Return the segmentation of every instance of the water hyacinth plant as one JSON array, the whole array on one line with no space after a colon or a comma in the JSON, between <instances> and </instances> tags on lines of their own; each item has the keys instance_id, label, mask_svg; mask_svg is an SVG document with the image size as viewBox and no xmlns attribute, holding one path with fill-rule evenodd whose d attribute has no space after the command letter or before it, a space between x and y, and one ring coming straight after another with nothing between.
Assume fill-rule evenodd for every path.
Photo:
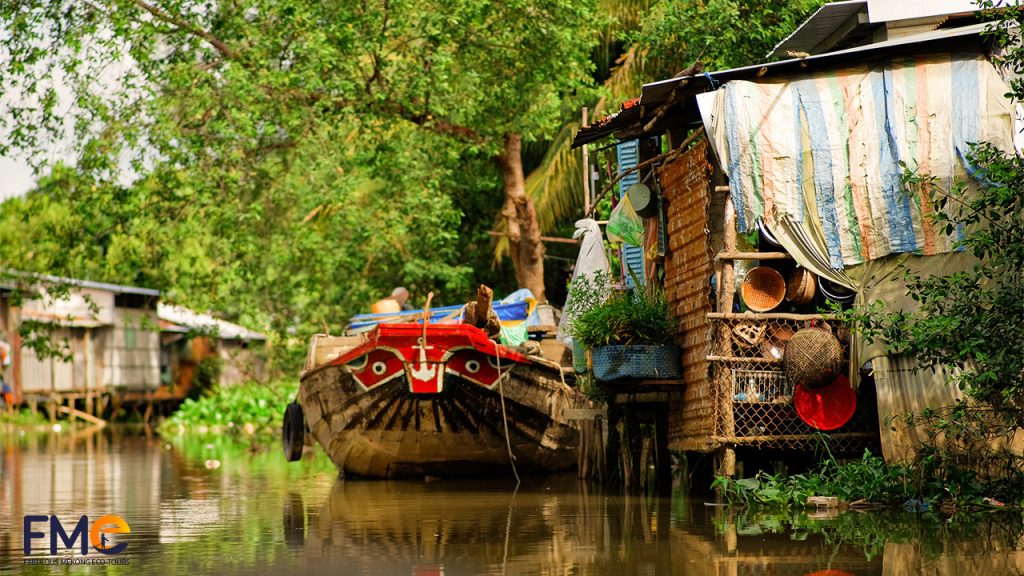
<instances>
[{"instance_id":1,"label":"water hyacinth plant","mask_svg":"<svg viewBox=\"0 0 1024 576\"><path fill-rule=\"evenodd\" d=\"M166 434L196 433L201 434L211 433L216 434L225 433L242 435L275 437L281 425L281 415L287 405L295 396L299 382L291 380L280 380L264 384L253 383L217 388L214 393L196 400L188 399L174 415L160 425L160 432Z\"/></svg>"}]
</instances>

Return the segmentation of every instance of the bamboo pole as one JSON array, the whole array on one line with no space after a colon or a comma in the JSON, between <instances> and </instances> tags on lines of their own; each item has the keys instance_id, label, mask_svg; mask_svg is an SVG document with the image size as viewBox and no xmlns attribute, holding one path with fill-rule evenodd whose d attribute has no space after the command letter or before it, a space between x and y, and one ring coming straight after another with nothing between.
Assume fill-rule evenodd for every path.
<instances>
[{"instance_id":1,"label":"bamboo pole","mask_svg":"<svg viewBox=\"0 0 1024 576\"><path fill-rule=\"evenodd\" d=\"M743 357L731 356L707 355L706 360L710 362L748 363L769 364L782 364L782 359L759 357Z\"/></svg>"},{"instance_id":2,"label":"bamboo pole","mask_svg":"<svg viewBox=\"0 0 1024 576\"><path fill-rule=\"evenodd\" d=\"M789 313L731 313L713 312L706 315L709 320L743 320L747 321L768 320L787 320L798 321L821 320L833 320L837 317L832 314L811 314Z\"/></svg>"},{"instance_id":3,"label":"bamboo pole","mask_svg":"<svg viewBox=\"0 0 1024 576\"><path fill-rule=\"evenodd\" d=\"M785 252L743 252L733 251L729 252L723 251L716 255L716 258L722 260L777 260L792 259L791 255Z\"/></svg>"},{"instance_id":4,"label":"bamboo pole","mask_svg":"<svg viewBox=\"0 0 1024 576\"><path fill-rule=\"evenodd\" d=\"M731 437L735 435L735 424L732 401L731 371L726 364L717 370L719 410L721 421L722 436ZM718 284L719 300L718 310L731 313L735 296L735 273L732 260L721 260L721 273ZM735 210L730 196L726 196L723 220L724 252L736 252ZM720 450L718 461L718 474L730 477L735 476L735 449L730 445L725 445ZM732 351L732 334L729 326L723 325L718 328L721 355L729 355Z\"/></svg>"},{"instance_id":5,"label":"bamboo pole","mask_svg":"<svg viewBox=\"0 0 1024 576\"><path fill-rule=\"evenodd\" d=\"M752 443L787 442L810 440L818 440L819 434L791 434L789 435L769 435L747 436L740 437L736 436L714 436L713 440L719 442L735 444ZM872 438L877 437L873 434L868 432L848 432L846 433L833 433L824 435L831 439L853 439Z\"/></svg>"},{"instance_id":6,"label":"bamboo pole","mask_svg":"<svg viewBox=\"0 0 1024 576\"><path fill-rule=\"evenodd\" d=\"M583 181L584 201L584 214L590 214L591 200L590 180L589 151L587 145L582 145L582 152ZM588 107L582 107L582 120L581 124L583 128L588 128Z\"/></svg>"},{"instance_id":7,"label":"bamboo pole","mask_svg":"<svg viewBox=\"0 0 1024 576\"><path fill-rule=\"evenodd\" d=\"M87 413L68 406L61 406L57 409L63 413L92 423L97 426L106 426L107 422L102 419Z\"/></svg>"}]
</instances>

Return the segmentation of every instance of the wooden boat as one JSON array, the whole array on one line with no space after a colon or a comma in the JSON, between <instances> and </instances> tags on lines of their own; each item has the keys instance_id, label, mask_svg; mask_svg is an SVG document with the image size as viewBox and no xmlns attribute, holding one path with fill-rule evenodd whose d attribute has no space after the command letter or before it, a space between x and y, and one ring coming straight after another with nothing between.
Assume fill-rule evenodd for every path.
<instances>
[{"instance_id":1,"label":"wooden boat","mask_svg":"<svg viewBox=\"0 0 1024 576\"><path fill-rule=\"evenodd\" d=\"M380 324L364 335L344 337L314 336L296 403L285 413L284 448L290 460L301 456L302 437L309 432L344 474L382 478L434 476L441 477L510 474L510 451L519 472L551 472L571 468L576 462L578 431L565 410L584 405L583 395L565 384L558 364L522 354L490 340L482 329L466 324Z\"/></svg>"}]
</instances>

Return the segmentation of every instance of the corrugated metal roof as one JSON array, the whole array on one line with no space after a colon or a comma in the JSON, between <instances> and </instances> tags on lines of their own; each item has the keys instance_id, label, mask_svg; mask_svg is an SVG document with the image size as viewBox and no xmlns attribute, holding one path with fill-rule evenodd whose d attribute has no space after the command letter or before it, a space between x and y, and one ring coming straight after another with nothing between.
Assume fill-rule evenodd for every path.
<instances>
[{"instance_id":1,"label":"corrugated metal roof","mask_svg":"<svg viewBox=\"0 0 1024 576\"><path fill-rule=\"evenodd\" d=\"M788 36L777 44L767 56L771 58L789 51L797 51L815 53L814 49L848 21L859 13L867 9L867 0L847 0L823 5Z\"/></svg>"},{"instance_id":2,"label":"corrugated metal roof","mask_svg":"<svg viewBox=\"0 0 1024 576\"><path fill-rule=\"evenodd\" d=\"M960 39L968 40L972 37L979 37L990 23L980 23L972 25L926 32L862 46L823 54L714 72L707 75L687 77L688 82L684 88L686 93L695 94L710 91L712 83L723 83L729 81L793 72L804 73L825 67L883 57L895 52L902 52L915 47L922 47L929 44L949 42ZM681 78L672 78L643 85L640 103L645 110L651 110L666 99Z\"/></svg>"},{"instance_id":3,"label":"corrugated metal roof","mask_svg":"<svg viewBox=\"0 0 1024 576\"><path fill-rule=\"evenodd\" d=\"M690 96L714 90L721 84L733 80L746 80L768 75L776 76L788 73L806 73L828 67L871 60L927 47L931 44L945 43L950 44L975 41L990 24L981 23L960 27L936 30L853 48L816 55L719 71L695 76L671 78L646 84L642 88L639 104L628 109L637 111L627 116L621 113L577 132L573 145L577 146L600 140L615 133L640 125L659 105L665 101L680 82L686 80L683 93ZM683 121L699 122L699 115L691 97L678 105L688 117ZM660 132L656 127L650 135Z\"/></svg>"},{"instance_id":4,"label":"corrugated metal roof","mask_svg":"<svg viewBox=\"0 0 1024 576\"><path fill-rule=\"evenodd\" d=\"M6 270L2 272L11 277L23 279L30 282L61 284L106 291L118 294L132 294L159 297L160 291L155 289L122 285L41 274L37 274L14 270ZM0 284L7 288L15 288L11 283L0 280Z\"/></svg>"},{"instance_id":5,"label":"corrugated metal roof","mask_svg":"<svg viewBox=\"0 0 1024 576\"><path fill-rule=\"evenodd\" d=\"M636 97L623 103L621 109L616 113L609 115L578 131L572 145L573 148L601 139L607 134L609 129L616 131L616 126L627 126L637 121L642 116L639 104L640 97Z\"/></svg>"},{"instance_id":6,"label":"corrugated metal roof","mask_svg":"<svg viewBox=\"0 0 1024 576\"><path fill-rule=\"evenodd\" d=\"M192 330L216 334L217 338L225 340L235 340L262 341L266 340L266 336L262 333L251 330L237 324L216 318L207 314L199 313L184 307L160 303L157 307L157 315L160 320L177 326L169 326L168 331L179 332L178 327L184 326Z\"/></svg>"}]
</instances>

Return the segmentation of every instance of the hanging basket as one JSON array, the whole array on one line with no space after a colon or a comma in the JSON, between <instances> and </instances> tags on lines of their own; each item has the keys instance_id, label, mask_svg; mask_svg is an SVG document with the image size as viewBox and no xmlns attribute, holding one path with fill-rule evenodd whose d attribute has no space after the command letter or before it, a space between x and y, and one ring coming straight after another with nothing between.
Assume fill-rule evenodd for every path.
<instances>
[{"instance_id":1,"label":"hanging basket","mask_svg":"<svg viewBox=\"0 0 1024 576\"><path fill-rule=\"evenodd\" d=\"M819 328L807 328L797 332L787 341L783 355L783 369L790 382L795 386L800 386L810 389L819 388L830 384L843 370L844 351L840 342L830 331Z\"/></svg>"},{"instance_id":2,"label":"hanging basket","mask_svg":"<svg viewBox=\"0 0 1024 576\"><path fill-rule=\"evenodd\" d=\"M815 275L807 269L797 266L790 275L787 284L786 295L786 299L796 305L803 305L812 301L816 292L816 286Z\"/></svg>"},{"instance_id":3,"label":"hanging basket","mask_svg":"<svg viewBox=\"0 0 1024 576\"><path fill-rule=\"evenodd\" d=\"M778 306L786 295L786 284L781 274L772 268L764 266L752 268L745 276L741 289L741 294L743 301L749 309L755 312L767 312Z\"/></svg>"},{"instance_id":4,"label":"hanging basket","mask_svg":"<svg viewBox=\"0 0 1024 576\"><path fill-rule=\"evenodd\" d=\"M681 367L678 347L674 345L612 345L593 348L591 352L592 365L595 378L601 381L610 381L626 379L678 379L681 375Z\"/></svg>"}]
</instances>

